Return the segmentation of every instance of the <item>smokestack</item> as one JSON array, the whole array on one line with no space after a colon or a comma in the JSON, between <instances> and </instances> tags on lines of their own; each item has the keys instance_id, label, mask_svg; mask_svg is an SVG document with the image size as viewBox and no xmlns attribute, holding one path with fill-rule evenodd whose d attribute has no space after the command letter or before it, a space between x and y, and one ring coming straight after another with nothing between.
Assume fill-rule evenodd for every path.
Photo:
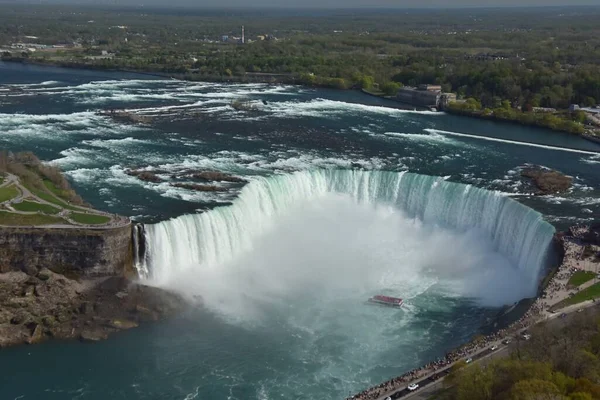
<instances>
[{"instance_id":1,"label":"smokestack","mask_svg":"<svg viewBox=\"0 0 600 400\"><path fill-rule=\"evenodd\" d=\"M245 42L245 29L243 25L241 26L242 30L241 43L244 44Z\"/></svg>"}]
</instances>

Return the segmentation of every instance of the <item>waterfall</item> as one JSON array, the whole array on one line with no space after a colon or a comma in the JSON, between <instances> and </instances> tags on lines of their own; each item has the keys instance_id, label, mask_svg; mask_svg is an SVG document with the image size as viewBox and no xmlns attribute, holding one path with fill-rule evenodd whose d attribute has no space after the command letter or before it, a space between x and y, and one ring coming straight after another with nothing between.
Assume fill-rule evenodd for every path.
<instances>
[{"instance_id":1,"label":"waterfall","mask_svg":"<svg viewBox=\"0 0 600 400\"><path fill-rule=\"evenodd\" d=\"M145 262L146 254L145 226L140 223L134 223L133 226L132 237L134 253L133 255L134 261L134 266L139 276L143 278L149 278L149 272L147 268L147 263Z\"/></svg>"},{"instance_id":2,"label":"waterfall","mask_svg":"<svg viewBox=\"0 0 600 400\"><path fill-rule=\"evenodd\" d=\"M438 177L399 172L348 170L312 170L257 179L243 188L238 198L229 206L219 207L205 213L182 216L145 227L145 254L140 255L138 270L158 284L165 281L177 271L189 268L217 268L243 251L252 249L254 239L271 228L277 222L276 218L296 203L309 200L313 201L331 192L349 195L357 202L371 204L388 204L423 222L462 232L473 230L487 238L498 252L506 257L530 279L533 291L537 287L554 229L538 212L500 193L477 188L469 185L450 182Z\"/></svg>"}]
</instances>

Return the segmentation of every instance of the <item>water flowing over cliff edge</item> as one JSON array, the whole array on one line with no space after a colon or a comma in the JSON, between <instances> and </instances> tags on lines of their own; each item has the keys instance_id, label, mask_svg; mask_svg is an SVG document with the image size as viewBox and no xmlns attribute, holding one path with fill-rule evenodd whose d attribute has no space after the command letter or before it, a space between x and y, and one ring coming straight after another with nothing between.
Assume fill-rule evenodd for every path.
<instances>
[{"instance_id":1,"label":"water flowing over cliff edge","mask_svg":"<svg viewBox=\"0 0 600 400\"><path fill-rule=\"evenodd\" d=\"M332 194L342 195L361 205L383 205L400 212L409 220L441 230L446 230L488 242L493 249L508 260L512 269L516 269L526 288L523 294L534 296L544 264L554 228L542 219L541 214L499 193L447 181L443 178L400 172L349 170L315 170L258 179L247 185L231 206L222 207L200 214L186 215L146 227L145 238L146 253L138 261L138 270L155 284L177 286L176 277L185 271L220 268L253 249L259 237L275 229L280 219L297 205L308 202L316 202Z\"/></svg>"}]
</instances>

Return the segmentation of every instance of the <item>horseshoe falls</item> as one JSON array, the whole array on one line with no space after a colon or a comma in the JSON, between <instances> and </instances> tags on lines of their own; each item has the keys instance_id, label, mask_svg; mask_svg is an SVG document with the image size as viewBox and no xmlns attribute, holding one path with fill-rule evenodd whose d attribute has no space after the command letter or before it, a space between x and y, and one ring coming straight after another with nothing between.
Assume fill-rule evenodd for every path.
<instances>
[{"instance_id":1,"label":"horseshoe falls","mask_svg":"<svg viewBox=\"0 0 600 400\"><path fill-rule=\"evenodd\" d=\"M600 177L596 171L598 146L572 135L435 113L398 110L386 107L387 102L355 91L337 91L257 84L241 85L149 79L114 73L0 64L0 86L17 84L18 90L4 91L0 103L0 144L9 151L34 150L39 157L63 169L79 194L98 209L127 216L144 223L134 226L135 261L147 283L175 290L190 300L190 311L166 321L146 324L91 346L62 341L2 350L2 398L84 399L89 400L126 399L337 400L437 359L477 335L489 333L507 305L534 295L544 268L554 227L561 230L600 215ZM573 190L562 195L535 196L520 171L531 163L573 176ZM106 116L110 109L126 109L151 121L147 126L123 123ZM377 293L405 299L402 309L372 306L366 300ZM191 175L214 170L250 183L204 182ZM159 175L161 182L145 182L127 173L131 168ZM252 101L260 109L253 113L237 110L230 105L236 99ZM54 367L58 358L64 364L82 366L69 374ZM216 191L191 190L192 184L216 185ZM44 371L31 386L31 365Z\"/></svg>"},{"instance_id":2,"label":"horseshoe falls","mask_svg":"<svg viewBox=\"0 0 600 400\"><path fill-rule=\"evenodd\" d=\"M208 277L193 275L216 272L220 269L235 269L244 275L244 260L250 259L252 253L287 247L278 241L270 245L261 244L262 238L275 234L281 241L295 225L287 219L294 213L302 230L328 231L321 217L311 226L311 211L301 205L319 204L328 209L319 211L331 216L349 204L357 208L339 216L343 221L332 220L330 224L342 226L369 208L373 214L364 218L370 222L383 214L382 225L388 223L399 230L389 234L387 239L395 237L398 243L390 243L391 258L415 257L409 271L425 280L432 278L443 286L445 276L462 279L463 286L481 286L478 291L460 291L456 294L481 298L483 304L497 306L535 295L554 229L538 212L500 193L448 181L443 178L402 172L351 170L327 170L323 169L259 178L247 185L232 205L218 208L199 214L186 215L146 227L146 254L139 266L141 271L149 271L147 277L153 284L174 287L190 286L188 282ZM377 244L364 239L364 261L359 266L331 266L335 261L330 260L312 272L323 275L323 270L333 268L337 273L363 276L357 270L364 269L377 274L376 260ZM261 268L267 268L266 280L275 279L277 269L288 262L281 260L270 266L265 255ZM311 243L310 248L294 248L289 257L302 258L304 253L319 252L319 243ZM500 296L485 285L503 286L490 278L511 280L505 283L507 292ZM444 251L432 259L427 259L427 254L413 255L414 249L426 253ZM308 257L305 262L319 265L321 259ZM453 251L464 246L464 260ZM436 241L436 236L443 234L442 244ZM444 265L452 256L454 265ZM301 263L297 268L306 269L306 263ZM478 276L482 270L487 272L485 277ZM420 240L407 249L406 244ZM500 270L489 271L491 265ZM470 254L479 250L485 254ZM388 274L394 274L393 264ZM361 230L351 225L348 229ZM206 293L194 293L203 297ZM303 212L307 218L302 222Z\"/></svg>"}]
</instances>

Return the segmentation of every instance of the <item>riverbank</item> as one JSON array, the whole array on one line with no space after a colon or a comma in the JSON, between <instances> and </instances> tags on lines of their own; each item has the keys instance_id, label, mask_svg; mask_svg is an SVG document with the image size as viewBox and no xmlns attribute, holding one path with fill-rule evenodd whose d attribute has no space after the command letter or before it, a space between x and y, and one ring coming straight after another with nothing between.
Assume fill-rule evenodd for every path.
<instances>
[{"instance_id":1,"label":"riverbank","mask_svg":"<svg viewBox=\"0 0 600 400\"><path fill-rule=\"evenodd\" d=\"M117 68L84 62L64 61L45 59L33 59L18 57L0 57L0 61L30 65L47 66L111 72L132 73L161 78L174 79L195 82L206 82L239 84L250 83L260 83L278 85L296 85L309 88L318 88L342 90L356 90L367 95L398 104L393 106L390 104L386 107L407 110L429 110L429 108L410 105L398 102L394 97L380 94L354 86L343 84L334 79L312 79L308 81L300 75L296 74L245 73L241 75L223 75L201 74L185 71L159 71L124 68ZM580 135L586 139L595 143L600 143L600 138L585 131L584 125L568 119L558 118L550 121L544 119L544 115L531 112L521 112L513 118L505 114L497 115L492 111L480 110L466 110L458 106L450 106L441 111L451 114L493 121L514 123L519 125L545 128L560 132L565 132ZM517 113L515 109L510 112Z\"/></svg>"},{"instance_id":2,"label":"riverbank","mask_svg":"<svg viewBox=\"0 0 600 400\"><path fill-rule=\"evenodd\" d=\"M476 337L473 341L447 353L443 358L429 363L383 383L352 396L346 399L375 400L383 399L388 397L399 398L411 392L405 388L412 383L418 383L422 388L424 381L428 384L442 379L454 364L460 361L479 357L490 349L508 344L507 340L518 336L524 330L538 323L553 317L561 304L563 308L570 305L564 302L570 297L573 289L568 286L569 278L580 269L597 271L600 266L600 258L596 257L594 262L583 259L585 246L594 246L600 256L600 224L585 226L573 226L566 232L556 234L553 243L558 254L560 263L557 269L551 269L550 278L541 280L546 286L541 288L540 295L531 305L529 309L520 319L509 326L485 337Z\"/></svg>"},{"instance_id":3,"label":"riverbank","mask_svg":"<svg viewBox=\"0 0 600 400\"><path fill-rule=\"evenodd\" d=\"M460 104L452 105L451 103L444 111L451 114L481 119L501 122L505 122L527 126L531 126L545 128L561 132L565 132L578 135L582 135L586 132L583 124L577 122L564 117L560 117L554 114L546 113L522 112L517 110L508 110L502 109L502 113L492 110L473 110L462 108Z\"/></svg>"}]
</instances>

